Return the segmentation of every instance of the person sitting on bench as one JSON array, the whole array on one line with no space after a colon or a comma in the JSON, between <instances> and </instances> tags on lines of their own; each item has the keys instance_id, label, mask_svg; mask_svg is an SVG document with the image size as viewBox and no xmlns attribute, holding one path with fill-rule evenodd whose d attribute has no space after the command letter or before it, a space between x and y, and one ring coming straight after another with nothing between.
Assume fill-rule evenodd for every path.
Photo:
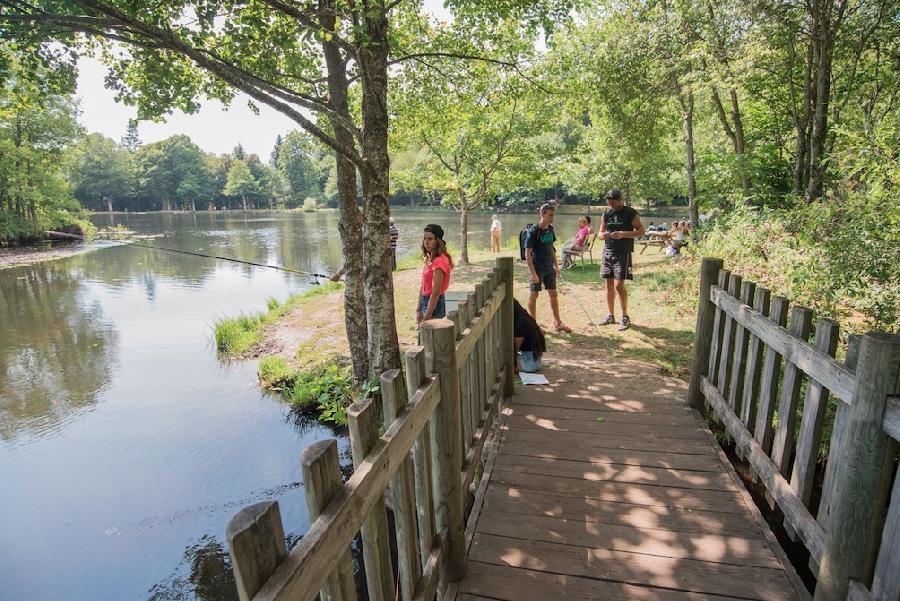
<instances>
[{"instance_id":1,"label":"person sitting on bench","mask_svg":"<svg viewBox=\"0 0 900 601\"><path fill-rule=\"evenodd\" d=\"M579 229L574 239L564 244L561 251L563 262L562 268L566 269L575 265L575 259L569 251L578 251L583 250L592 232L590 225L590 216L586 215L578 218L578 223Z\"/></svg>"}]
</instances>

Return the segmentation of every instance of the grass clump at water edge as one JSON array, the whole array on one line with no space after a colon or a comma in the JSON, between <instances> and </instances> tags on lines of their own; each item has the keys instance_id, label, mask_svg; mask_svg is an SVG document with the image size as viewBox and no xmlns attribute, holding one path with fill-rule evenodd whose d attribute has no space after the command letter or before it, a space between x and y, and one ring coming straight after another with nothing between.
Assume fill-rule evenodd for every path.
<instances>
[{"instance_id":1,"label":"grass clump at water edge","mask_svg":"<svg viewBox=\"0 0 900 601\"><path fill-rule=\"evenodd\" d=\"M347 424L347 408L357 400L378 394L377 380L361 387L354 383L351 368L336 359L329 360L311 368L300 370L293 368L284 357L270 356L260 360L258 369L260 385L280 394L282 399L292 404L295 410L303 412L316 412L319 420L343 426Z\"/></svg>"},{"instance_id":2,"label":"grass clump at water edge","mask_svg":"<svg viewBox=\"0 0 900 601\"><path fill-rule=\"evenodd\" d=\"M278 320L283 315L290 312L295 305L305 298L320 296L341 288L342 284L329 282L323 285L318 286L300 295L292 295L283 305L275 299L268 299L267 304L267 312L254 315L240 315L236 317L223 319L217 322L214 327L214 335L217 352L220 358L233 358L246 354L262 341L264 328Z\"/></svg>"}]
</instances>

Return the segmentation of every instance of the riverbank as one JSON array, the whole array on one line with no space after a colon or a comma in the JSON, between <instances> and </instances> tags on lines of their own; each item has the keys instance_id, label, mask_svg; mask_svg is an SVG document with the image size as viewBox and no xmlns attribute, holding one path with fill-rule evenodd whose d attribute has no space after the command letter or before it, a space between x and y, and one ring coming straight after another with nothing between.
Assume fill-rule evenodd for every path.
<instances>
[{"instance_id":1,"label":"riverbank","mask_svg":"<svg viewBox=\"0 0 900 601\"><path fill-rule=\"evenodd\" d=\"M686 257L673 259L656 252L635 255L635 280L628 284L631 328L620 333L615 326L596 326L606 315L606 284L599 276L599 261L564 271L558 284L560 309L564 322L572 328L572 333L558 333L551 327L552 319L546 291L540 294L537 307L538 322L544 328L548 341L547 360L562 359L574 353L589 359L612 365L616 360L626 359L643 363L649 369L685 380L689 376L697 291L694 262ZM350 357L344 328L343 289L301 300L295 308L267 328L253 356L281 355L301 368L335 357ZM393 273L398 338L401 350L416 344L415 308L421 276L421 266L411 266ZM450 290L470 290L483 279L493 266L496 255L476 252L470 253L471 264L453 269ZM506 250L500 256L514 256L514 296L525 306L529 295L527 267L518 260L518 251ZM617 305L616 318L622 317Z\"/></svg>"},{"instance_id":2,"label":"riverbank","mask_svg":"<svg viewBox=\"0 0 900 601\"><path fill-rule=\"evenodd\" d=\"M84 252L88 250L85 244L77 242L50 246L20 247L8 249L0 249L0 269L63 258Z\"/></svg>"}]
</instances>

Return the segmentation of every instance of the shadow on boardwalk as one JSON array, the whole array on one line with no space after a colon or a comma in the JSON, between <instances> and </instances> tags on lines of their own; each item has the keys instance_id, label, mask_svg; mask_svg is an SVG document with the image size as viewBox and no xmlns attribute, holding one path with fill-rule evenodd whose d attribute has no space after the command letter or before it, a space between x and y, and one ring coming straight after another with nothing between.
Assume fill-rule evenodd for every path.
<instances>
[{"instance_id":1,"label":"shadow on boardwalk","mask_svg":"<svg viewBox=\"0 0 900 601\"><path fill-rule=\"evenodd\" d=\"M638 363L605 363L572 360L555 362L544 370L550 386L519 386L503 413L499 449L486 464L490 482L479 491L475 510L479 515L468 553L467 574L454 590L456 600L601 599L605 600L808 599L808 594L705 424L684 402L686 384Z\"/></svg>"}]
</instances>

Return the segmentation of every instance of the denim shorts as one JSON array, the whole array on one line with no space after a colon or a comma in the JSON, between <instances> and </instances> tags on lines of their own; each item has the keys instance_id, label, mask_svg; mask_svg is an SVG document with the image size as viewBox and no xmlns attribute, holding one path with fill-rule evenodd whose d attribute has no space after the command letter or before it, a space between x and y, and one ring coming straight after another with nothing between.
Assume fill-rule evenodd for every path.
<instances>
[{"instance_id":1,"label":"denim shorts","mask_svg":"<svg viewBox=\"0 0 900 601\"><path fill-rule=\"evenodd\" d=\"M431 319L444 318L446 315L446 307L444 295L440 294ZM424 314L427 310L430 299L430 296L422 295L420 297L420 305L419 312Z\"/></svg>"},{"instance_id":2,"label":"denim shorts","mask_svg":"<svg viewBox=\"0 0 900 601\"><path fill-rule=\"evenodd\" d=\"M535 359L532 351L519 351L518 355L521 371L528 373L537 372L542 366L542 361L539 359Z\"/></svg>"}]
</instances>

